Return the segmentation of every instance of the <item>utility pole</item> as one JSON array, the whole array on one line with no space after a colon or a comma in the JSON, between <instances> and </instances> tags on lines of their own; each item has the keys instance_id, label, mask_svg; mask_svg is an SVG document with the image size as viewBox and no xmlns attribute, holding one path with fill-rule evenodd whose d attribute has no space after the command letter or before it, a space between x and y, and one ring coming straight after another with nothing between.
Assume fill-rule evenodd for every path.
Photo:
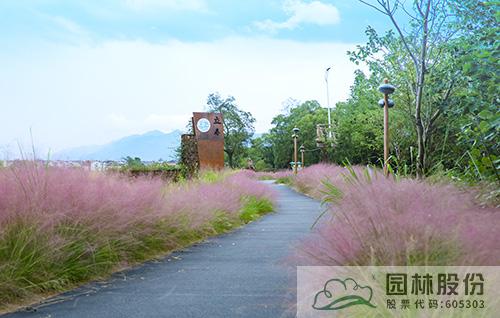
<instances>
[{"instance_id":1,"label":"utility pole","mask_svg":"<svg viewBox=\"0 0 500 318\"><path fill-rule=\"evenodd\" d=\"M329 72L332 68L333 67L328 67L325 72L326 91L327 97L328 118L328 136L330 140L332 138L331 125L331 115L330 100L329 87L328 78Z\"/></svg>"}]
</instances>

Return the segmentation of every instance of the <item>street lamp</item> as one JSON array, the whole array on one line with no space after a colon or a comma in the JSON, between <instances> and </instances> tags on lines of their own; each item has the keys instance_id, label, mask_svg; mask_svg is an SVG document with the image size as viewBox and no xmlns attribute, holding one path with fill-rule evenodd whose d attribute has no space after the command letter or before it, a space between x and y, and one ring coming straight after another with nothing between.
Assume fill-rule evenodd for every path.
<instances>
[{"instance_id":1,"label":"street lamp","mask_svg":"<svg viewBox=\"0 0 500 318\"><path fill-rule=\"evenodd\" d=\"M385 99L380 99L378 103L378 105L382 108L384 108L385 104ZM391 99L389 99L388 102L389 103L388 106L390 108L394 107L395 104L393 100Z\"/></svg>"},{"instance_id":2,"label":"street lamp","mask_svg":"<svg viewBox=\"0 0 500 318\"><path fill-rule=\"evenodd\" d=\"M329 131L328 136L330 140L332 138L331 125L331 113L330 104L329 89L328 78L329 72L332 68L331 66L326 69L325 74L326 89L327 97L328 118L328 129Z\"/></svg>"},{"instance_id":3,"label":"street lamp","mask_svg":"<svg viewBox=\"0 0 500 318\"><path fill-rule=\"evenodd\" d=\"M305 167L304 159L304 155L305 149L304 145L301 145L299 149L299 150L301 154L301 159L302 167Z\"/></svg>"},{"instance_id":4,"label":"street lamp","mask_svg":"<svg viewBox=\"0 0 500 318\"><path fill-rule=\"evenodd\" d=\"M387 169L389 150L389 108L394 107L395 103L389 99L389 95L395 92L395 87L389 83L388 79L386 78L383 84L379 87L379 91L384 94L383 102L379 100L379 105L383 104L384 110L384 175L388 176L388 167Z\"/></svg>"},{"instance_id":5,"label":"street lamp","mask_svg":"<svg viewBox=\"0 0 500 318\"><path fill-rule=\"evenodd\" d=\"M294 142L294 160L293 171L296 176L297 173L297 160L298 162L297 155L297 144L298 134L300 130L299 129L295 127L294 129L293 127L293 133L292 137Z\"/></svg>"}]
</instances>

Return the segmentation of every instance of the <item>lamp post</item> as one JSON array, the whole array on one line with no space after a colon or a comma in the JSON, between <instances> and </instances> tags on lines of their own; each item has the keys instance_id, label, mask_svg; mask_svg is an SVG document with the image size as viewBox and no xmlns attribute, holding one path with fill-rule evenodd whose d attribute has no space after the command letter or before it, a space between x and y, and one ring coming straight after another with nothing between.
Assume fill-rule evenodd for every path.
<instances>
[{"instance_id":1,"label":"lamp post","mask_svg":"<svg viewBox=\"0 0 500 318\"><path fill-rule=\"evenodd\" d=\"M325 74L326 89L327 99L328 117L328 136L331 140L332 137L331 128L331 111L330 106L329 87L328 78L329 72L332 68L331 66L326 69Z\"/></svg>"},{"instance_id":2,"label":"lamp post","mask_svg":"<svg viewBox=\"0 0 500 318\"><path fill-rule=\"evenodd\" d=\"M294 160L293 158L294 163L293 167L293 171L296 176L297 172L297 160L298 162L297 153L297 144L298 134L300 130L299 129L295 127L294 129L293 127L293 133L292 137L294 142Z\"/></svg>"},{"instance_id":3,"label":"lamp post","mask_svg":"<svg viewBox=\"0 0 500 318\"><path fill-rule=\"evenodd\" d=\"M383 84L379 87L379 91L384 94L384 99L379 101L378 105L384 107L384 175L388 176L388 166L387 168L389 153L389 108L391 108L395 105L393 101L389 99L389 95L395 92L395 87L389 83L388 79L386 78Z\"/></svg>"},{"instance_id":4,"label":"lamp post","mask_svg":"<svg viewBox=\"0 0 500 318\"><path fill-rule=\"evenodd\" d=\"M301 159L302 167L305 168L304 157L305 148L304 145L301 145L299 149L299 150L301 154Z\"/></svg>"}]
</instances>

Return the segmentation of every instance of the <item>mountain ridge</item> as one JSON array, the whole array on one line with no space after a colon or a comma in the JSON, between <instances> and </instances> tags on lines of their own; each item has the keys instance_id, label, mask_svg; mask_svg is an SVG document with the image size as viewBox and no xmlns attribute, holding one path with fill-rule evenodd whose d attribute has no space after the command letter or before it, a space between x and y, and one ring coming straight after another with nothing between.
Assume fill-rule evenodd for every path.
<instances>
[{"instance_id":1,"label":"mountain ridge","mask_svg":"<svg viewBox=\"0 0 500 318\"><path fill-rule=\"evenodd\" d=\"M155 161L161 159L166 161L175 160L175 151L180 144L182 132L177 130L167 133L157 130L153 130L140 134L129 135L102 145L92 145L82 146L63 150L54 154L53 159L60 160L95 160L104 161L109 160L118 161L127 156L134 157L138 157L145 161Z\"/></svg>"}]
</instances>

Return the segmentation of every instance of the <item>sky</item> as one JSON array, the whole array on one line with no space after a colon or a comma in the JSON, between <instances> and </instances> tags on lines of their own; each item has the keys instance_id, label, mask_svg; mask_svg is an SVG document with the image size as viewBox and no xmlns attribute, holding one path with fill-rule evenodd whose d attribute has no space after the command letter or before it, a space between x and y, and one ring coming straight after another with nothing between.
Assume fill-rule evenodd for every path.
<instances>
[{"instance_id":1,"label":"sky","mask_svg":"<svg viewBox=\"0 0 500 318\"><path fill-rule=\"evenodd\" d=\"M85 145L103 144L125 136L155 130L167 132L185 127L193 111L204 111L208 94L218 92L224 96L232 95L241 109L251 112L257 120L255 127L257 132L264 132L270 128L272 118L283 110L283 103L291 98L299 101L316 100L326 107L325 68L332 66L329 78L330 104L347 99L353 80L353 71L359 67L349 61L346 52L367 41L364 30L369 24L382 32L391 27L383 15L355 0L65 0L1 0L0 6L0 152L11 157L20 144L24 150L34 144L38 152L52 152Z\"/></svg>"}]
</instances>

